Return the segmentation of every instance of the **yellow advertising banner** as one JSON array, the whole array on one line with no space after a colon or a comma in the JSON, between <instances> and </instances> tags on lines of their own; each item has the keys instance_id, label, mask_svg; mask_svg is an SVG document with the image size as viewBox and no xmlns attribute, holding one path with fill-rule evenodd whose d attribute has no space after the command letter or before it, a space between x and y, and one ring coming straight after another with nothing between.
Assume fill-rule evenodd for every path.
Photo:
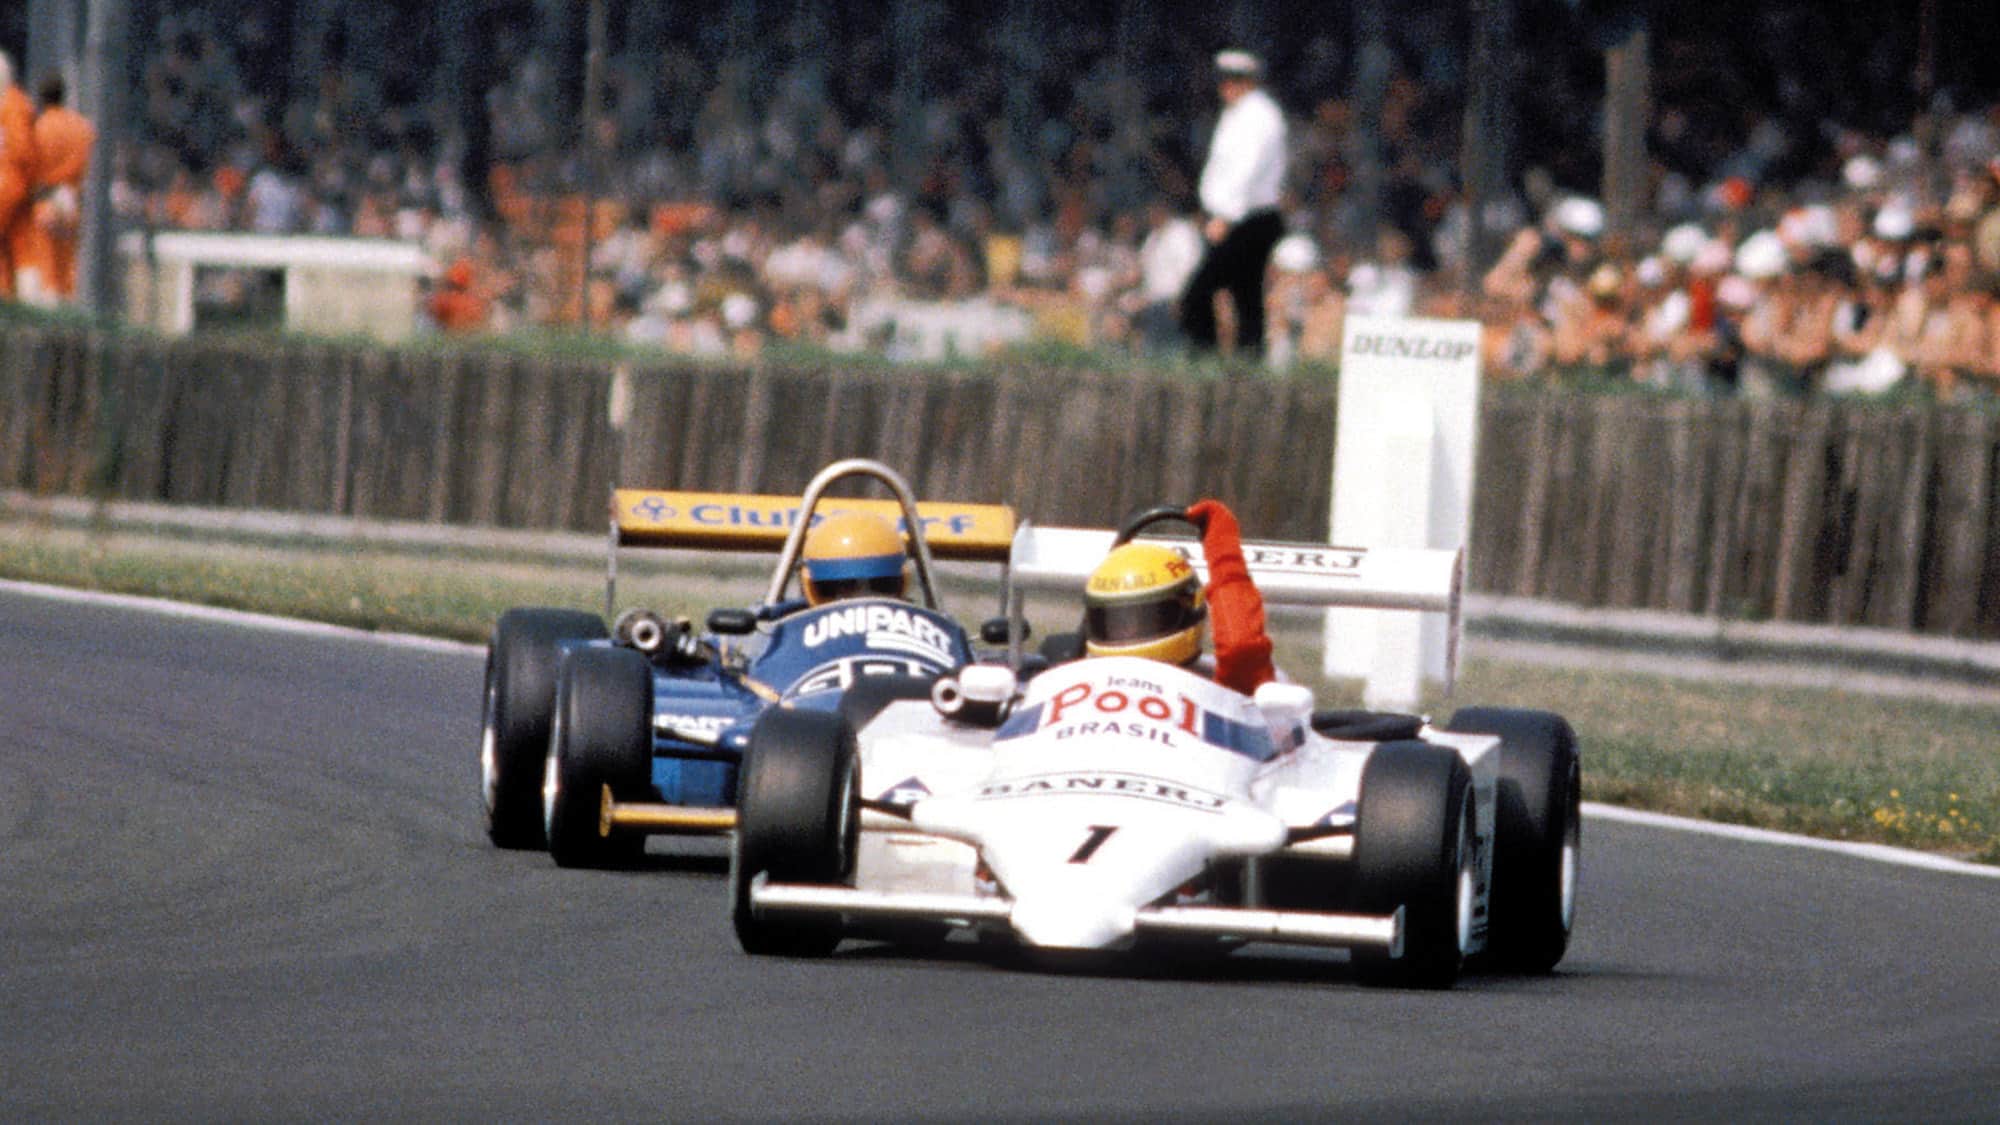
<instances>
[{"instance_id":1,"label":"yellow advertising banner","mask_svg":"<svg viewBox=\"0 0 2000 1125\"><path fill-rule=\"evenodd\" d=\"M784 496L619 489L612 496L619 545L627 546L746 550L778 549L800 517L798 497ZM1006 505L919 502L918 511L927 545L936 558L1003 562L1008 556L1016 525L1015 512ZM818 517L841 511L862 511L882 515L902 525L900 504L892 500L822 497L815 510Z\"/></svg>"}]
</instances>

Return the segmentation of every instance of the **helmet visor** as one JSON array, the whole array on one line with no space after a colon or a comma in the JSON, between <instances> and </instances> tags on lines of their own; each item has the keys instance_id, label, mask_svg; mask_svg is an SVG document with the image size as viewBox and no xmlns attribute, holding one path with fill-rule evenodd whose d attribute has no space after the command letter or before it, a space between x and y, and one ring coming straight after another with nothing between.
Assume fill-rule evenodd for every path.
<instances>
[{"instance_id":1,"label":"helmet visor","mask_svg":"<svg viewBox=\"0 0 2000 1125\"><path fill-rule=\"evenodd\" d=\"M870 596L891 597L901 597L905 589L904 576L899 572L891 575L868 577L812 580L813 593L822 601L831 601Z\"/></svg>"},{"instance_id":2,"label":"helmet visor","mask_svg":"<svg viewBox=\"0 0 2000 1125\"><path fill-rule=\"evenodd\" d=\"M1191 588L1169 598L1127 602L1114 602L1087 606L1085 617L1086 634L1092 641L1113 645L1126 644L1164 637L1198 625L1206 615L1199 604L1198 589Z\"/></svg>"}]
</instances>

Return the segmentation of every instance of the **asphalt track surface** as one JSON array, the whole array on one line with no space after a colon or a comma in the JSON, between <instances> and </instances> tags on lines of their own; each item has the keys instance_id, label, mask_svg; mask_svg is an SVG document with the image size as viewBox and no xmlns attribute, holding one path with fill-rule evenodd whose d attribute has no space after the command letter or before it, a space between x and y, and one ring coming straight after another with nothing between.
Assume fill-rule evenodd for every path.
<instances>
[{"instance_id":1,"label":"asphalt track surface","mask_svg":"<svg viewBox=\"0 0 2000 1125\"><path fill-rule=\"evenodd\" d=\"M0 1120L178 1120L915 1119L1389 1119L2000 1120L2000 880L1593 818L1587 823L1581 923L1569 957L1546 979L1469 978L1451 993L1386 992L1354 984L1340 955L1249 950L1202 974L1057 975L994 964L958 946L922 956L852 942L829 961L756 960L738 952L728 930L719 848L657 841L645 871L560 872L542 855L492 850L478 828L475 755L481 663L475 652L47 599L6 590L0 601Z\"/></svg>"}]
</instances>

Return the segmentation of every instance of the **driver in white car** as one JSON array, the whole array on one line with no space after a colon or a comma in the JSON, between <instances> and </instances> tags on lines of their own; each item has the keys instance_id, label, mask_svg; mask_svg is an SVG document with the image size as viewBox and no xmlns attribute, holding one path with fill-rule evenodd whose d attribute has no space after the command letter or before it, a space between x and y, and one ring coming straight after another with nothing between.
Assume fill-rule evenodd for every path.
<instances>
[{"instance_id":1,"label":"driver in white car","mask_svg":"<svg viewBox=\"0 0 2000 1125\"><path fill-rule=\"evenodd\" d=\"M1260 685L1277 679L1262 599L1244 561L1237 518L1222 502L1208 498L1186 509L1189 521L1200 527L1210 579L1205 592L1190 561L1176 550L1153 543L1132 542L1115 547L1091 574L1085 589L1085 651L1089 656L1137 656L1198 669L1232 690L1251 696ZM1216 649L1212 659L1203 655L1202 632L1212 618Z\"/></svg>"}]
</instances>

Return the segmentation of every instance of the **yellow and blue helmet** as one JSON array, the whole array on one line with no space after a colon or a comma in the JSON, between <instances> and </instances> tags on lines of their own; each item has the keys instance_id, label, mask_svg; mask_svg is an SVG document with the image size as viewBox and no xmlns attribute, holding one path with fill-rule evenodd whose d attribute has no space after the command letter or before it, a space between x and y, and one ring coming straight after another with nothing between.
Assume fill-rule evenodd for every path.
<instances>
[{"instance_id":1,"label":"yellow and blue helmet","mask_svg":"<svg viewBox=\"0 0 2000 1125\"><path fill-rule=\"evenodd\" d=\"M1135 656L1176 664L1188 664L1200 656L1206 613L1202 585L1190 561L1177 551L1156 544L1128 543L1115 548L1091 574L1085 589L1085 647L1089 656Z\"/></svg>"},{"instance_id":2,"label":"yellow and blue helmet","mask_svg":"<svg viewBox=\"0 0 2000 1125\"><path fill-rule=\"evenodd\" d=\"M903 597L906 586L906 557L903 539L889 519L869 513L844 511L821 517L805 538L800 578L808 603L815 606L842 599L868 596Z\"/></svg>"}]
</instances>

